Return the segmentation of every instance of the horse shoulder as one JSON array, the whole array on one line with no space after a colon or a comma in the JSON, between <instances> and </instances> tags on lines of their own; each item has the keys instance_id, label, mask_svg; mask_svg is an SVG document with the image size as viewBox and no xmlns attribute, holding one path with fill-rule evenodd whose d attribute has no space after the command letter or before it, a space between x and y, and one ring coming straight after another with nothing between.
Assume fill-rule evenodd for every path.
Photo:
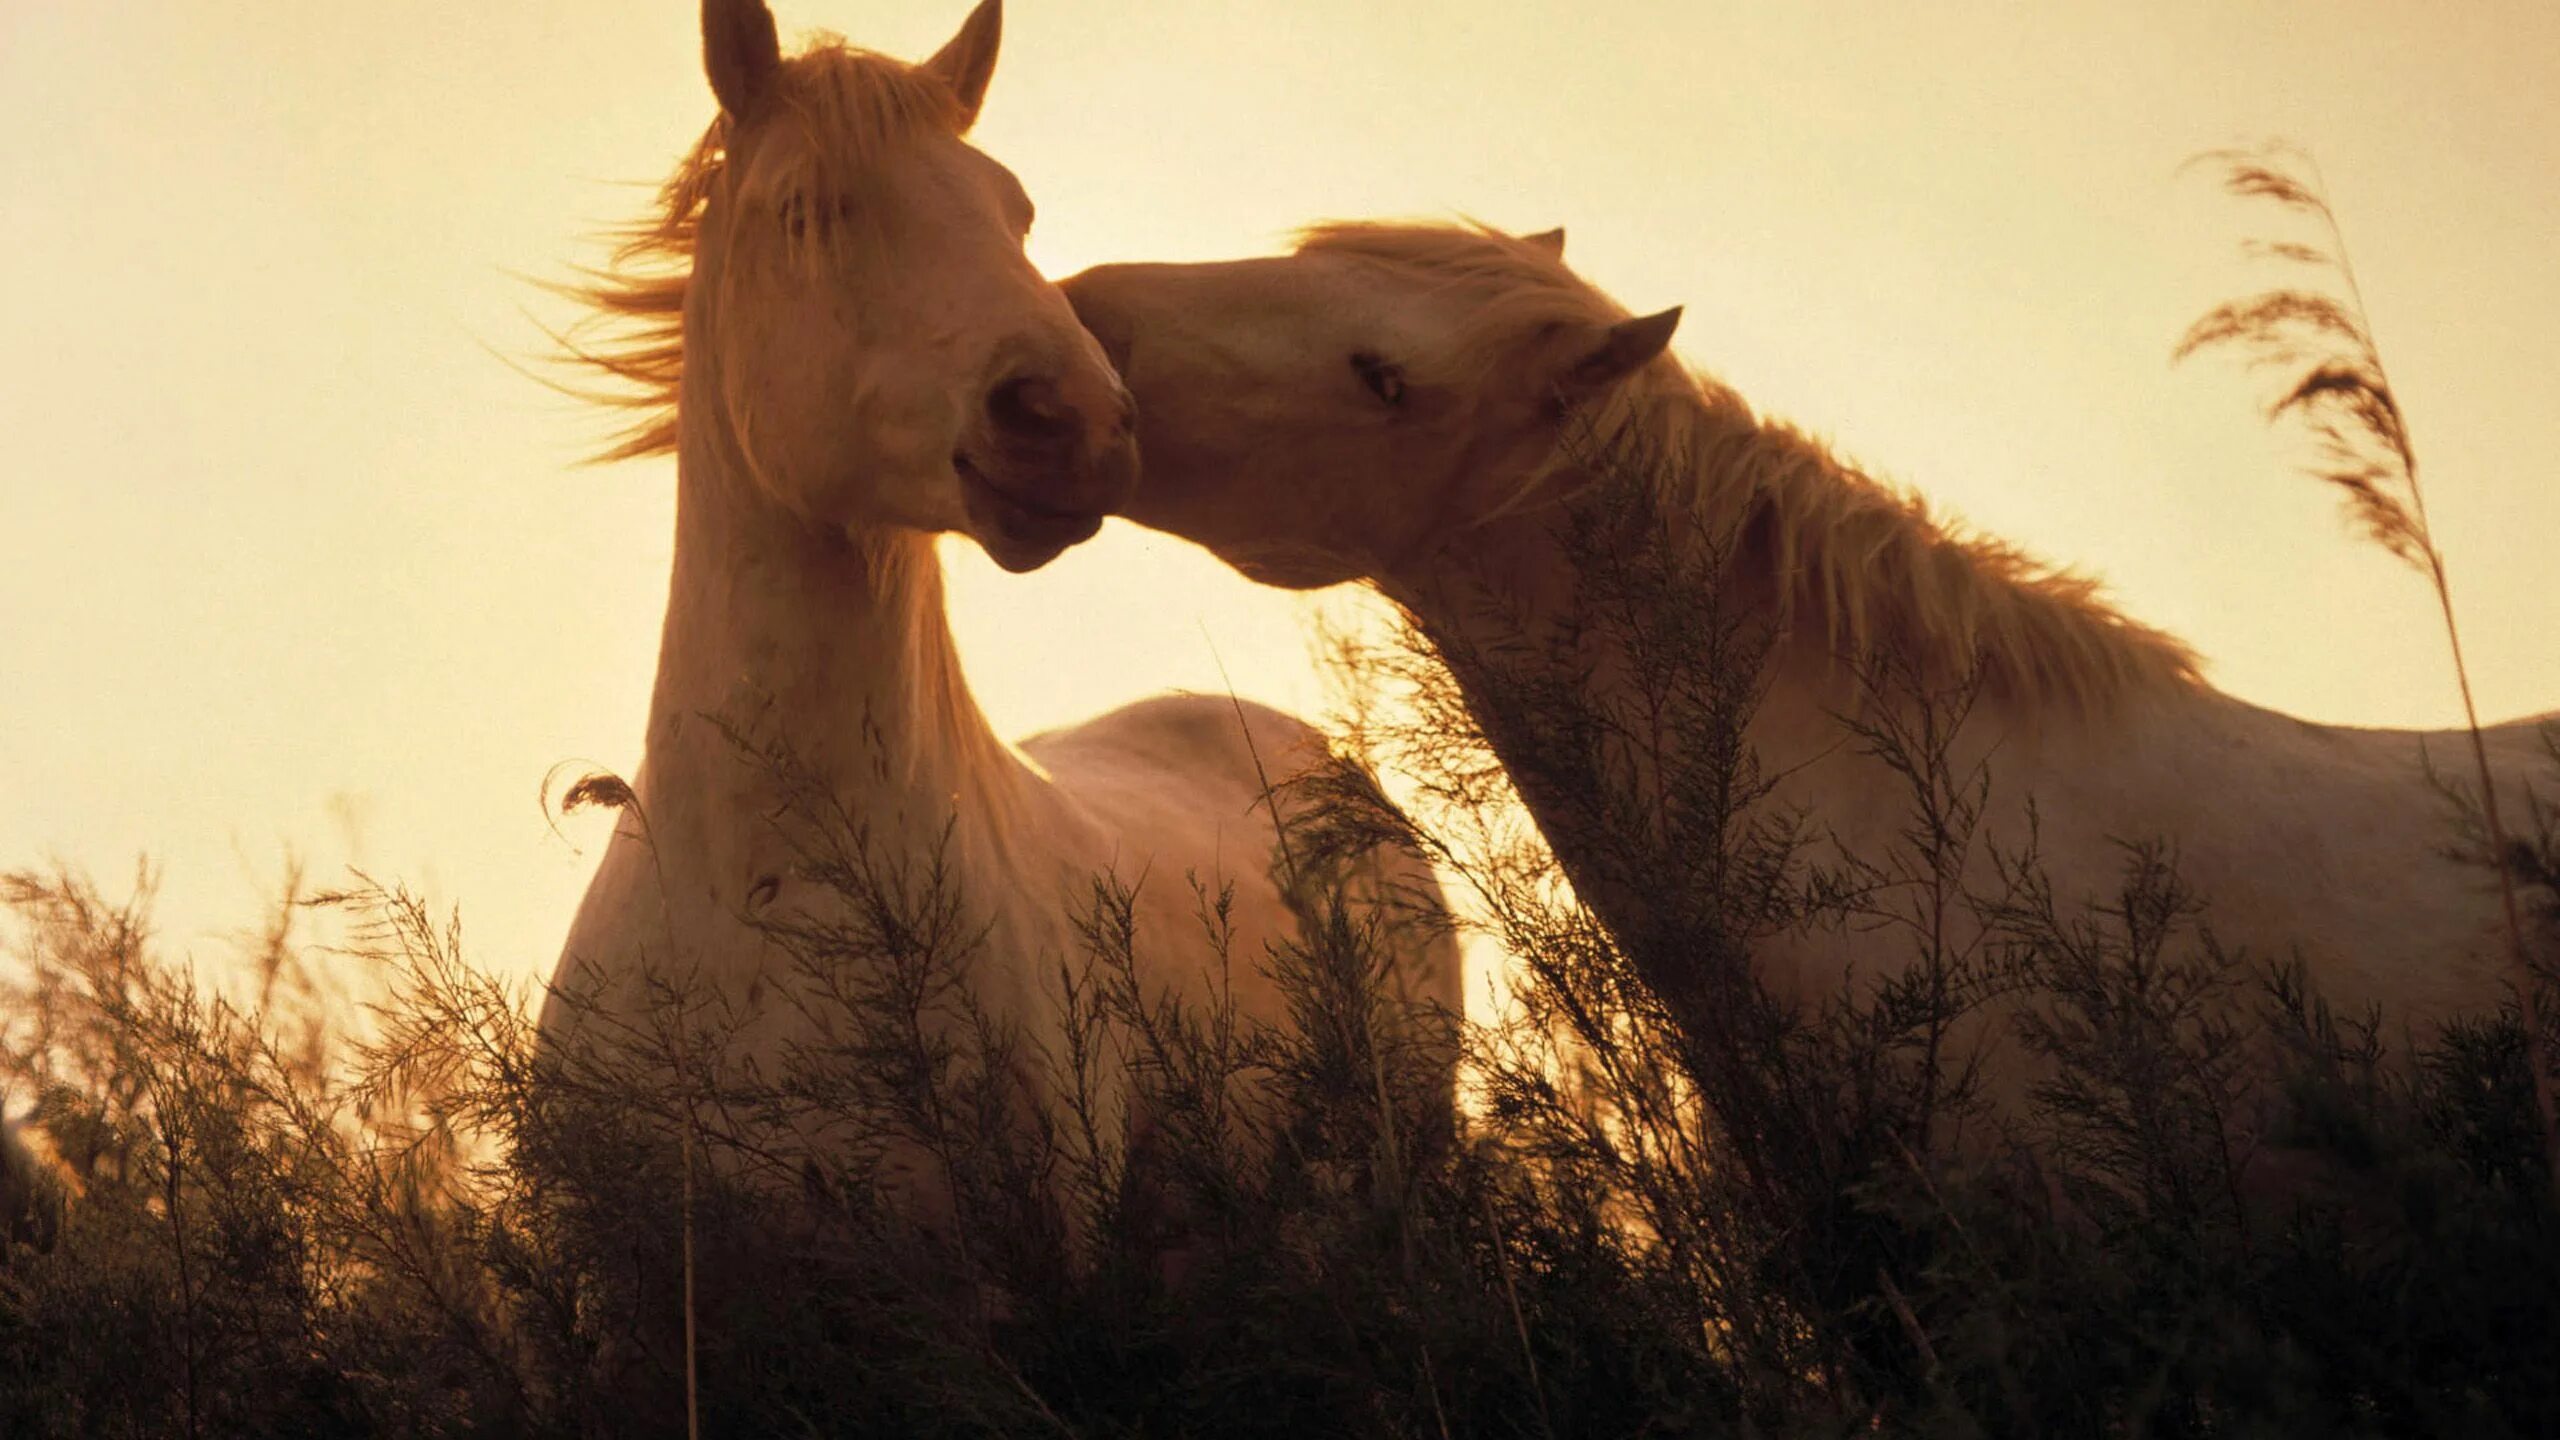
<instances>
[{"instance_id":1,"label":"horse shoulder","mask_svg":"<svg viewBox=\"0 0 2560 1440\"><path fill-rule=\"evenodd\" d=\"M1160 790L1168 804L1215 805L1241 797L1249 807L1262 799L1267 786L1290 779L1324 757L1327 743L1318 727L1270 706L1219 695L1177 692L1128 704L1082 724L1042 733L1021 746L1069 790L1100 787L1114 794L1143 788Z\"/></svg>"},{"instance_id":2,"label":"horse shoulder","mask_svg":"<svg viewBox=\"0 0 2560 1440\"><path fill-rule=\"evenodd\" d=\"M1054 796L1102 834L1100 852L1083 858L1093 874L1068 877L1071 886L1097 881L1131 892L1140 965L1158 980L1180 982L1205 969L1212 954L1204 924L1204 903L1225 893L1238 971L1250 969L1266 944L1285 940L1297 930L1276 876L1277 840L1255 779L1254 752L1284 737L1267 720L1248 729L1228 698L1172 694L1126 705L1089 721L1036 735L1018 747L1047 773ZM1278 1015L1277 996L1240 992L1239 1001L1251 1013ZM1239 991L1259 989L1239 973Z\"/></svg>"},{"instance_id":3,"label":"horse shoulder","mask_svg":"<svg viewBox=\"0 0 2560 1440\"><path fill-rule=\"evenodd\" d=\"M1244 963L1259 960L1262 941L1290 940L1306 934L1308 898L1293 883L1281 828L1292 816L1287 786L1331 758L1328 739L1318 726L1272 707L1223 695L1176 693L1133 703L1080 725L1038 735L1020 747L1049 773L1061 793L1093 811L1119 837L1118 869L1124 881L1143 870L1162 910L1193 903L1186 879L1195 879L1212 892L1233 886L1234 957ZM1463 994L1455 942L1441 929L1420 942L1399 944L1406 981L1455 1011ZM1373 899L1385 888L1438 910L1438 884L1425 860L1392 846L1362 858L1388 881L1355 886L1354 899Z\"/></svg>"},{"instance_id":4,"label":"horse shoulder","mask_svg":"<svg viewBox=\"0 0 2560 1440\"><path fill-rule=\"evenodd\" d=\"M1129 704L1089 721L1035 736L1019 748L1046 771L1056 793L1103 829L1113 865L1125 882L1145 871L1161 886L1181 890L1185 874L1277 903L1280 839L1267 799L1269 790L1323 757L1323 736L1314 727L1274 709L1221 696L1174 693Z\"/></svg>"}]
</instances>

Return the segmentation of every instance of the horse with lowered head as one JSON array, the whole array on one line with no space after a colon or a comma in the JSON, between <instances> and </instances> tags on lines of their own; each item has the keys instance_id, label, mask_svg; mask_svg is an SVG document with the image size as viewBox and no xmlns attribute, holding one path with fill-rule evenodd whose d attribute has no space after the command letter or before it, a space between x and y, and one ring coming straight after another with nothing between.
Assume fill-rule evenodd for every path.
<instances>
[{"instance_id":1,"label":"horse with lowered head","mask_svg":"<svg viewBox=\"0 0 2560 1440\"><path fill-rule=\"evenodd\" d=\"M2453 854L2453 814L2425 762L2463 753L2461 735L2317 725L2248 704L2204 684L2186 647L2103 604L2090 583L1934 521L1917 500L1869 476L1666 353L1680 311L1634 318L1563 264L1561 231L1521 237L1463 225L1340 224L1311 229L1292 254L1219 263L1107 265L1063 285L1139 399L1144 478L1128 515L1206 546L1249 576L1290 587L1366 579L1403 607L1440 651L1579 896L1627 942L1661 927L1658 893L1624 868L1585 787L1560 779L1544 737L1494 697L1494 682L1581 694L1595 710L1641 718L1647 674L1617 593L1578 559L1571 528L1600 512L1635 515L1635 542L1691 553L1722 617L1761 636L1759 705L1742 730L1778 807L1801 814L1848 853L1875 859L1901 843L1913 790L1866 738L1880 661L1925 694L1962 695L1968 720L1948 741L1949 774L1990 778L1983 836L1958 884L1977 896L2002 893L1999 853L2033 852L2063 905L2121 893L2128 841L2166 840L2217 941L2270 958L2298 952L2316 989L2352 1013L2372 1004L2418 1032L2501 1001L2510 972L2493 880ZM1905 964L1871 934L1835 932L1769 936L1755 951L1761 979L1781 998L1819 1001ZM2535 720L2487 732L2502 794L2547 759ZM1672 736L1668 751L1632 743L1616 753L1631 770L1709 765ZM1648 976L1669 1005L1702 994L1673 949ZM1631 775L1626 793L1678 795Z\"/></svg>"}]
</instances>

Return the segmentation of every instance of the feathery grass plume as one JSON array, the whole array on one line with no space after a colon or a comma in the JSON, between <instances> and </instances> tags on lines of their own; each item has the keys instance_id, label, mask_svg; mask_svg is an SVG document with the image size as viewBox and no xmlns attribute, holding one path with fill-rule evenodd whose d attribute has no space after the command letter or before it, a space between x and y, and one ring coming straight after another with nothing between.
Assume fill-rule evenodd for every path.
<instances>
[{"instance_id":1,"label":"feathery grass plume","mask_svg":"<svg viewBox=\"0 0 2560 1440\"><path fill-rule=\"evenodd\" d=\"M2515 874L2475 705L2443 555L2431 536L2417 453L2376 341L2339 222L2310 153L2288 143L2272 142L2256 147L2206 151L2187 163L2217 167L2230 194L2272 205L2305 233L2244 241L2243 252L2311 278L2217 306L2192 325L2173 350L2173 362L2207 351L2237 350L2252 369L2276 369L2285 379L2265 410L2269 421L2303 425L2315 445L2304 471L2338 490L2350 516L2366 537L2422 574L2439 602L2473 750L2489 864L2499 879L2517 999L2526 1029L2545 1156L2554 1186L2560 1188L2560 1098L2553 1087L2560 1070L2560 1035L2544 1023L2547 977L2529 947L2518 911Z\"/></svg>"},{"instance_id":2,"label":"feathery grass plume","mask_svg":"<svg viewBox=\"0 0 2560 1440\"><path fill-rule=\"evenodd\" d=\"M2317 240L2257 239L2243 243L2244 254L2294 267L2297 275L2330 276L2338 292L2293 282L2217 306L2191 325L2172 352L2178 362L2208 350L2240 349L2251 367L2285 371L2284 386L2265 406L2269 421L2295 420L2308 430L2318 446L2308 472L2339 491L2352 519L2373 542L2432 578L2442 567L2428 528L2415 451L2375 341L2335 214L2326 200L2308 154L2272 144L2259 150L2212 150L2188 163L2221 165L2225 188L2238 197L2265 201L2323 233ZM2294 167L2314 171L2307 180Z\"/></svg>"}]
</instances>

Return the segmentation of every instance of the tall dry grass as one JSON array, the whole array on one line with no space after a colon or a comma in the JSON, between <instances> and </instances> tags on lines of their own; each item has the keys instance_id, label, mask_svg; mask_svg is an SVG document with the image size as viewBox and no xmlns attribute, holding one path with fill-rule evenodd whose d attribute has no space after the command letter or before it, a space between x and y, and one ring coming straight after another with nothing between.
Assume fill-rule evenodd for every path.
<instances>
[{"instance_id":1,"label":"tall dry grass","mask_svg":"<svg viewBox=\"0 0 2560 1440\"><path fill-rule=\"evenodd\" d=\"M12 877L0 913L43 1005L13 1004L4 1067L79 1189L50 1234L21 1228L0 1256L0 1433L16 1435L681 1435L759 1435L2526 1434L2559 1408L2560 1242L2514 1016L2482 1016L2418 1055L2386 1056L2388 1021L2332 1018L2293 974L2215 951L2200 925L2208 905L2155 848L2135 853L2116 895L2057 896L2020 854L1998 896L1909 883L1966 870L1984 781L1945 762L1967 700L1878 671L1865 744L1895 768L1915 817L1901 850L1819 872L1792 827L1756 816L1748 748L1663 733L1666 754L1717 757L1671 783L1701 806L1677 827L1617 826L1618 862L1676 902L1641 958L1575 904L1534 835L1516 828L1468 702L1428 651L1397 648L1366 662L1378 687L1411 689L1416 726L1373 712L1366 737L1436 797L1417 824L1353 764L1303 778L1291 852L1309 871L1389 837L1432 848L1477 890L1516 975L1513 1012L1460 1038L1471 1108L1447 1111L1447 1032L1395 999L1369 912L1319 884L1306 939L1266 955L1235 954L1205 890L1196 934L1204 967L1267 966L1293 997L1293 1025L1258 1030L1216 995L1181 1004L1137 987L1128 888L1098 876L1079 954L1055 958L1069 1023L1059 1053L1035 1053L972 1002L970 904L931 866L882 858L820 790L780 817L839 911L776 921L774 1002L809 1007L824 1037L776 1066L748 1067L728 1042L748 1017L670 976L647 1019L593 1050L537 1044L527 995L470 965L455 926L388 886L314 897L350 920L348 953L319 952L277 924L279 968L362 965L381 985L367 1025L311 1045L303 988L225 1001L152 942L146 907L57 872ZM1759 938L1804 923L1850 928L1904 958L1904 980L1808 1012L1777 1003L1751 979ZM1981 1117L1947 1028L1994 995L2035 1017L2021 1035L2053 1072L2005 1143L1952 1143ZM2238 1093L2286 1097L2270 1144L2314 1178L2280 1206L2252 1195L2225 1123ZM1541 688L1502 699L1559 741L1627 732L1579 692ZM1695 674L1671 723L1726 728L1747 718L1748 681ZM1722 1008L1669 1006L1645 977L1675 950L1714 970ZM930 1152L949 1218L919 1223L888 1158ZM1148 1126L1139 1144L1095 1097L1100 1066L1135 1076ZM1662 634L1665 664L1747 651L1750 637ZM1932 951L1933 903L1986 927L1980 950ZM1008 1075L1053 1066L1060 1107L1027 1113ZM2536 880L2560 879L2560 837L2544 834ZM1595 522L1596 566L1625 528ZM1660 624L1721 623L1672 607Z\"/></svg>"}]
</instances>

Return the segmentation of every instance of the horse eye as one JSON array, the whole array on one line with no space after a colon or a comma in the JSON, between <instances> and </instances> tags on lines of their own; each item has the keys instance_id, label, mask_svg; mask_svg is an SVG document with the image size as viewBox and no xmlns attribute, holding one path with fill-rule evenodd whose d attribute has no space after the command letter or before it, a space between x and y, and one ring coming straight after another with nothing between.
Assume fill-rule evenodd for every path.
<instances>
[{"instance_id":1,"label":"horse eye","mask_svg":"<svg viewBox=\"0 0 2560 1440\"><path fill-rule=\"evenodd\" d=\"M1370 390L1382 401L1391 406L1399 404L1405 394L1406 386L1401 367L1386 361L1373 352L1355 352L1350 358L1351 366Z\"/></svg>"},{"instance_id":2,"label":"horse eye","mask_svg":"<svg viewBox=\"0 0 2560 1440\"><path fill-rule=\"evenodd\" d=\"M793 194L784 201L781 208L781 217L788 235L796 241L805 235L807 219L807 206L802 196Z\"/></svg>"}]
</instances>

